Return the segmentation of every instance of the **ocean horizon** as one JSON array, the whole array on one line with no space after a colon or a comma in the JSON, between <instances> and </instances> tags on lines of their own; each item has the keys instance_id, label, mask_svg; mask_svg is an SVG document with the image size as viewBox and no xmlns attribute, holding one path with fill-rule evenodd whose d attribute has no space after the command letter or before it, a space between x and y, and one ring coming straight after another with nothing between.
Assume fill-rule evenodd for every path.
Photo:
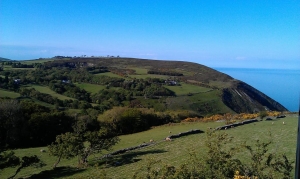
<instances>
[{"instance_id":1,"label":"ocean horizon","mask_svg":"<svg viewBox=\"0 0 300 179\"><path fill-rule=\"evenodd\" d=\"M291 112L298 112L299 108L300 84L300 70L294 69L268 69L246 68L224 68L216 67L212 69L214 69L221 72L226 74L234 78L242 81L250 85L273 99L281 104Z\"/></svg>"}]
</instances>

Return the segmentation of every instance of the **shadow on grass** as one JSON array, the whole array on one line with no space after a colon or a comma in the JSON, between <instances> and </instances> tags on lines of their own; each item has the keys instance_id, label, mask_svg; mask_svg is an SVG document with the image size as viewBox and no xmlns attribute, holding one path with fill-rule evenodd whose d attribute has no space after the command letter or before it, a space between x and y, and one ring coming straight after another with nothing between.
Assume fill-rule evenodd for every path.
<instances>
[{"instance_id":1,"label":"shadow on grass","mask_svg":"<svg viewBox=\"0 0 300 179\"><path fill-rule=\"evenodd\" d=\"M35 174L29 177L29 179L43 179L58 178L58 177L62 178L73 175L79 173L83 172L86 169L79 169L71 167L57 167L57 168L50 170L46 170L41 172L37 174Z\"/></svg>"},{"instance_id":2,"label":"shadow on grass","mask_svg":"<svg viewBox=\"0 0 300 179\"><path fill-rule=\"evenodd\" d=\"M90 162L91 163L89 164L101 166L99 167L102 168L116 167L128 164L137 162L141 160L142 159L137 158L138 156L150 154L154 154L168 152L164 150L149 150L147 151L140 151L130 152L114 156L111 158L101 159Z\"/></svg>"}]
</instances>

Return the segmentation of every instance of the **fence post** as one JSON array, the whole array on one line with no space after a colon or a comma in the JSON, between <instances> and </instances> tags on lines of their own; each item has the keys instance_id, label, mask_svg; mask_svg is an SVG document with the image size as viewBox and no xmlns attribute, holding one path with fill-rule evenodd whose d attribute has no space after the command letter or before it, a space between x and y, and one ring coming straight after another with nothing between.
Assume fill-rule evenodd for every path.
<instances>
[{"instance_id":1,"label":"fence post","mask_svg":"<svg viewBox=\"0 0 300 179\"><path fill-rule=\"evenodd\" d=\"M300 160L300 105L299 103L298 118L298 123L297 138L296 154L295 172L295 179L300 179L300 162L299 164ZM300 100L299 101L300 103Z\"/></svg>"}]
</instances>

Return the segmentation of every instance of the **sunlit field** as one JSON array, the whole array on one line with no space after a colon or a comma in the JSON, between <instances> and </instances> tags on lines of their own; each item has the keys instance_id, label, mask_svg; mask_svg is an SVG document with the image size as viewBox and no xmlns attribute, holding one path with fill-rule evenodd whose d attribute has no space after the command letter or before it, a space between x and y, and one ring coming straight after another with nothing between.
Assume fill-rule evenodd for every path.
<instances>
[{"instance_id":1,"label":"sunlit field","mask_svg":"<svg viewBox=\"0 0 300 179\"><path fill-rule=\"evenodd\" d=\"M24 149L19 149L15 151L17 155L21 156L26 155L38 155L47 164L45 167L36 169L31 167L20 172L16 177L23 177L35 174L40 177L45 176L57 178L86 178L100 172L105 171L110 178L131 178L136 171L144 172L147 164L150 160L155 160L159 161L155 167L159 167L166 164L178 166L189 161L190 152L194 152L200 157L205 155L206 149L205 143L206 137L205 133L191 135L169 141L163 140L169 135L187 131L193 129L199 129L205 131L210 127L213 128L224 125L224 122L208 122L206 123L198 122L192 123L185 123L169 124L153 128L147 131L134 134L120 136L120 142L112 148L113 151L130 147L154 140L155 144L150 146L122 154L118 155L111 159L106 161L98 160L95 158L103 155L91 156L88 163L92 166L97 165L99 167L91 167L81 170L76 170L67 167L77 167L77 158L68 160L64 159L59 165L57 170L52 170L52 166L57 159L45 153L41 153L39 149L48 149L44 147ZM241 126L232 129L221 131L234 137L233 141L230 145L238 146L245 142L252 146L256 140L267 141L272 140L273 142L269 149L270 152L283 153L287 154L289 160L295 161L297 124L297 115L292 115L285 118L271 121L262 121ZM241 151L237 156L246 163L249 159L249 153ZM4 179L11 175L15 169L11 168L3 170ZM44 170L48 170L47 172L39 173Z\"/></svg>"}]
</instances>

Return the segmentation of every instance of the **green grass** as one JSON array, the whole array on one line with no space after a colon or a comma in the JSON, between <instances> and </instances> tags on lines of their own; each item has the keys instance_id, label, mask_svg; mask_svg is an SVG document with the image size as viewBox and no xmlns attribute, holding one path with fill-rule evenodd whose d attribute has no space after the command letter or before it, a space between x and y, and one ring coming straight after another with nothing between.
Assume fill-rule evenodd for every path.
<instances>
[{"instance_id":1,"label":"green grass","mask_svg":"<svg viewBox=\"0 0 300 179\"><path fill-rule=\"evenodd\" d=\"M219 97L217 96L221 94L219 90L209 90L211 91L194 94L190 96L184 95L186 96L179 96L175 98L167 98L166 103L168 109L173 110L188 110L197 111L200 115L213 114L233 112L233 111L226 106ZM198 110L201 109L201 111Z\"/></svg>"},{"instance_id":2,"label":"green grass","mask_svg":"<svg viewBox=\"0 0 300 179\"><path fill-rule=\"evenodd\" d=\"M137 75L128 75L129 77L134 78L141 79L152 78L167 79L170 77L166 75L162 75L150 74L139 74Z\"/></svg>"},{"instance_id":3,"label":"green grass","mask_svg":"<svg viewBox=\"0 0 300 179\"><path fill-rule=\"evenodd\" d=\"M148 73L148 69L146 68L140 68L134 67L136 68L129 68L135 70L136 74L134 75L128 75L129 77L134 78L140 79L151 78L155 78L166 79L170 77L166 75L164 75L148 74L147 71Z\"/></svg>"},{"instance_id":4,"label":"green grass","mask_svg":"<svg viewBox=\"0 0 300 179\"><path fill-rule=\"evenodd\" d=\"M76 100L73 98L71 98L57 93L53 91L48 87L47 86L33 85L26 85L27 88L33 88L38 91L42 93L45 93L62 100L69 99Z\"/></svg>"},{"instance_id":5,"label":"green grass","mask_svg":"<svg viewBox=\"0 0 300 179\"><path fill-rule=\"evenodd\" d=\"M85 83L74 83L75 85L93 94L94 93L96 93L100 90L104 89L105 87L104 85L100 85Z\"/></svg>"},{"instance_id":6,"label":"green grass","mask_svg":"<svg viewBox=\"0 0 300 179\"><path fill-rule=\"evenodd\" d=\"M142 68L129 68L135 70L135 73L138 75L146 75L148 71L148 69Z\"/></svg>"},{"instance_id":7,"label":"green grass","mask_svg":"<svg viewBox=\"0 0 300 179\"><path fill-rule=\"evenodd\" d=\"M180 83L181 86L163 86L175 92L177 96L186 95L190 93L193 94L198 93L207 92L211 90L210 88L207 88L199 86L192 85L184 83Z\"/></svg>"},{"instance_id":8,"label":"green grass","mask_svg":"<svg viewBox=\"0 0 300 179\"><path fill-rule=\"evenodd\" d=\"M4 97L15 98L20 97L20 94L15 92L4 90L5 89L0 89L0 97Z\"/></svg>"},{"instance_id":9,"label":"green grass","mask_svg":"<svg viewBox=\"0 0 300 179\"><path fill-rule=\"evenodd\" d=\"M124 78L120 76L111 72L107 72L105 73L99 73L94 75L101 76L106 76L120 78Z\"/></svg>"},{"instance_id":10,"label":"green grass","mask_svg":"<svg viewBox=\"0 0 300 179\"><path fill-rule=\"evenodd\" d=\"M21 100L19 101L26 100L31 101L37 104L47 107L51 109L55 108L55 105L50 104L42 101L40 101L34 98L28 97L21 97L17 99Z\"/></svg>"},{"instance_id":11,"label":"green grass","mask_svg":"<svg viewBox=\"0 0 300 179\"><path fill-rule=\"evenodd\" d=\"M4 71L14 69L10 66L12 65L4 65L3 69Z\"/></svg>"},{"instance_id":12,"label":"green grass","mask_svg":"<svg viewBox=\"0 0 300 179\"><path fill-rule=\"evenodd\" d=\"M163 162L156 164L156 168L164 164L169 164L177 166L186 162L188 162L189 152L195 151L200 156L205 155L205 134L195 134L176 139L171 142L166 142L162 140L169 135L169 131L175 134L193 129L200 129L206 131L208 127L217 127L223 125L223 122L212 122L204 123L197 122L193 123L183 123L160 126L147 131L129 135L120 136L121 141L112 150L116 150L138 145L151 139L157 142L155 145L138 150L130 152L118 156L114 159L121 165L118 166L108 165L105 170L110 177L115 178L131 178L134 172L139 170L140 167L145 166L150 159L160 160ZM230 145L240 145L244 141L251 145L256 140L266 141L269 140L268 133L272 133L273 144L271 145L269 150L279 153L286 153L289 160L295 160L297 124L297 115L282 119L276 120L272 126L272 121L264 121L240 126L230 130L222 131L234 137L233 143ZM29 176L33 174L36 174L43 170L49 170L49 174L57 174L57 171L50 170L55 160L55 158L48 155L48 153L40 153L39 150L46 147L38 147L40 148L19 149L15 151L19 156L28 155L38 155L48 165L40 169L28 168L21 172L17 177ZM61 178L73 178L75 177L88 178L88 176L93 176L101 170L94 167L90 167L83 171L69 171L69 173L60 173ZM76 165L77 159L75 158L70 160L62 160L59 166L68 166L75 167ZM15 169L4 169L2 176L6 178L11 175ZM243 159L249 157L248 153L242 153ZM92 165L96 162L93 157L89 160ZM285 120L285 125L281 124Z\"/></svg>"},{"instance_id":13,"label":"green grass","mask_svg":"<svg viewBox=\"0 0 300 179\"><path fill-rule=\"evenodd\" d=\"M44 59L40 59L28 60L20 61L21 63L26 64L28 64L41 63L53 61L55 60L50 58L46 58Z\"/></svg>"}]
</instances>

